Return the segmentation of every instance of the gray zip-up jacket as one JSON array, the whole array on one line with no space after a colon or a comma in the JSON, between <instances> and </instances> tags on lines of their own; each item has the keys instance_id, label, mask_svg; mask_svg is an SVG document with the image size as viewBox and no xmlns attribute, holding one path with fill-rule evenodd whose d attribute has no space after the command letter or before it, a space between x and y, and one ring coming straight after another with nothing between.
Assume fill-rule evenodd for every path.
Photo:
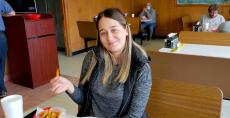
<instances>
[{"instance_id":1,"label":"gray zip-up jacket","mask_svg":"<svg viewBox=\"0 0 230 118\"><path fill-rule=\"evenodd\" d=\"M129 76L127 80L124 84L124 90L122 103L118 113L116 117L119 118L127 118L131 117L142 118L147 117L145 113L145 110L150 92L152 84L151 71L148 58L143 55L142 54L139 49L133 46L132 51L131 67L130 69ZM75 90L73 94L69 94L69 95L74 101L80 105L81 105L81 108L77 116L89 116L90 114L90 109L92 109L92 97L91 88L96 78L100 71L99 70L103 69L103 65L104 61L100 56L100 52L98 47L95 47L92 52L91 50L86 56L91 56L93 55L89 53L95 52L97 59L97 63L92 73L90 81L85 83L86 84L82 85L81 84L77 87L75 87ZM89 65L90 61L88 61L84 60L81 75L81 79L83 78L85 73L86 73L87 69L86 65Z\"/></svg>"}]
</instances>

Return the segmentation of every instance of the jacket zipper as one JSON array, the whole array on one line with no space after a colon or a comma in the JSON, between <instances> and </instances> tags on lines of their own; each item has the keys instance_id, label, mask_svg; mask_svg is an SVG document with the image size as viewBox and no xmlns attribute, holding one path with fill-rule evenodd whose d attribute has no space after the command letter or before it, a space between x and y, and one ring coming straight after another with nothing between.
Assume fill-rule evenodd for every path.
<instances>
[{"instance_id":1,"label":"jacket zipper","mask_svg":"<svg viewBox=\"0 0 230 118\"><path fill-rule=\"evenodd\" d=\"M86 107L85 108L83 113L85 113L87 108L88 108L89 100L89 96L90 92L89 91L91 90L92 82L94 83L95 79L96 78L92 78L92 81L90 82L89 83L89 87L87 93ZM99 72L97 71L99 70L94 70L96 71L95 75L97 75L93 77L97 77ZM89 112L90 112L90 111L89 110Z\"/></svg>"},{"instance_id":2,"label":"jacket zipper","mask_svg":"<svg viewBox=\"0 0 230 118\"><path fill-rule=\"evenodd\" d=\"M89 95L90 85L87 92L87 96L86 105L83 113L85 114L86 110L88 107Z\"/></svg>"},{"instance_id":3,"label":"jacket zipper","mask_svg":"<svg viewBox=\"0 0 230 118\"><path fill-rule=\"evenodd\" d=\"M118 118L122 117L120 116L122 112L123 111L125 106L126 106L128 98L130 98L131 94L131 92L130 92L125 103L120 112L118 116ZM132 86L131 90L133 90L134 84L137 82L134 82ZM136 73L135 74L133 77L135 77Z\"/></svg>"}]
</instances>

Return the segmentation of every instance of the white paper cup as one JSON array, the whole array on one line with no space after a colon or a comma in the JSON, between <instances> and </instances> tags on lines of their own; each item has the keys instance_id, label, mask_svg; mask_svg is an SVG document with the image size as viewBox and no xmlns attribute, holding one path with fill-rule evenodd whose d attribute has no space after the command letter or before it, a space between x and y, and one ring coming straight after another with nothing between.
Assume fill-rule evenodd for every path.
<instances>
[{"instance_id":1,"label":"white paper cup","mask_svg":"<svg viewBox=\"0 0 230 118\"><path fill-rule=\"evenodd\" d=\"M209 29L209 23L205 23L203 27L203 31L208 31Z\"/></svg>"},{"instance_id":2,"label":"white paper cup","mask_svg":"<svg viewBox=\"0 0 230 118\"><path fill-rule=\"evenodd\" d=\"M23 118L23 99L21 95L12 95L5 97L2 99L1 100L1 104L4 112L5 118Z\"/></svg>"},{"instance_id":3,"label":"white paper cup","mask_svg":"<svg viewBox=\"0 0 230 118\"><path fill-rule=\"evenodd\" d=\"M134 19L135 15L136 14L131 14L131 18L132 16Z\"/></svg>"},{"instance_id":4,"label":"white paper cup","mask_svg":"<svg viewBox=\"0 0 230 118\"><path fill-rule=\"evenodd\" d=\"M128 13L124 13L124 16L127 17L128 15Z\"/></svg>"}]
</instances>

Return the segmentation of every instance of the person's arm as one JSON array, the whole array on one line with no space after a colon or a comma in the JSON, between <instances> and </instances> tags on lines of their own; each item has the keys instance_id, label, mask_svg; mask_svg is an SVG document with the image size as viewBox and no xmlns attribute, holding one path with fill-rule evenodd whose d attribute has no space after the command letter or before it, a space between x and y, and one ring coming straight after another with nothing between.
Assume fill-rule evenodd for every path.
<instances>
[{"instance_id":1,"label":"person's arm","mask_svg":"<svg viewBox=\"0 0 230 118\"><path fill-rule=\"evenodd\" d=\"M156 12L153 8L152 10L151 15L151 20L156 23Z\"/></svg>"},{"instance_id":2,"label":"person's arm","mask_svg":"<svg viewBox=\"0 0 230 118\"><path fill-rule=\"evenodd\" d=\"M152 84L152 80L151 71L150 65L146 63L142 68L140 73L138 77L136 78L138 79L134 87L133 96L130 107L127 114L123 117L121 118L141 118L145 110L148 100L149 97Z\"/></svg>"},{"instance_id":3,"label":"person's arm","mask_svg":"<svg viewBox=\"0 0 230 118\"><path fill-rule=\"evenodd\" d=\"M221 15L221 23L220 24L225 22L225 18Z\"/></svg>"},{"instance_id":4,"label":"person's arm","mask_svg":"<svg viewBox=\"0 0 230 118\"><path fill-rule=\"evenodd\" d=\"M145 12L147 13L147 17L150 21L152 18L152 14L150 12Z\"/></svg>"},{"instance_id":5,"label":"person's arm","mask_svg":"<svg viewBox=\"0 0 230 118\"><path fill-rule=\"evenodd\" d=\"M4 13L3 16L5 17L14 16L15 15L15 11L12 11L8 13Z\"/></svg>"},{"instance_id":6,"label":"person's arm","mask_svg":"<svg viewBox=\"0 0 230 118\"><path fill-rule=\"evenodd\" d=\"M79 82L79 86L75 86L74 89L75 90L71 93L66 92L68 93L68 94L71 98L73 100L77 103L81 105L83 104L85 99L84 98L85 96L84 95L86 91L85 88L84 89L86 83L83 85L82 86ZM90 51L85 57L83 63L81 71L80 80L81 81L83 79L87 72L91 62L92 57L94 52L92 51Z\"/></svg>"},{"instance_id":7,"label":"person's arm","mask_svg":"<svg viewBox=\"0 0 230 118\"><path fill-rule=\"evenodd\" d=\"M3 0L3 2L2 0L0 4L1 4L0 8L1 6L1 10L2 16L6 17L10 16L14 16L15 15L15 11L13 9L7 2Z\"/></svg>"},{"instance_id":8,"label":"person's arm","mask_svg":"<svg viewBox=\"0 0 230 118\"><path fill-rule=\"evenodd\" d=\"M149 10L151 11L146 11L147 16L148 20L153 20L153 14L154 16L153 11L153 9Z\"/></svg>"},{"instance_id":9,"label":"person's arm","mask_svg":"<svg viewBox=\"0 0 230 118\"><path fill-rule=\"evenodd\" d=\"M145 12L144 14L144 8L141 13L139 15L140 19L142 20L144 16Z\"/></svg>"}]
</instances>

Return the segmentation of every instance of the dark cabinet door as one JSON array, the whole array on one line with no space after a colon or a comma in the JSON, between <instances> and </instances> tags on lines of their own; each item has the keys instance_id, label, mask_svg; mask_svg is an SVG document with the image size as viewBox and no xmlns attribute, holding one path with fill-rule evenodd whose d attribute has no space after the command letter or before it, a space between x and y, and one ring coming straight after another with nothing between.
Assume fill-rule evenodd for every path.
<instances>
[{"instance_id":1,"label":"dark cabinet door","mask_svg":"<svg viewBox=\"0 0 230 118\"><path fill-rule=\"evenodd\" d=\"M55 74L57 67L58 62L57 57L56 43L55 36L53 35L49 36L31 39L28 41L28 45L30 62L31 71L32 75L32 78L36 78L37 79L33 79L33 86L37 86L47 82L54 77L55 77Z\"/></svg>"}]
</instances>

